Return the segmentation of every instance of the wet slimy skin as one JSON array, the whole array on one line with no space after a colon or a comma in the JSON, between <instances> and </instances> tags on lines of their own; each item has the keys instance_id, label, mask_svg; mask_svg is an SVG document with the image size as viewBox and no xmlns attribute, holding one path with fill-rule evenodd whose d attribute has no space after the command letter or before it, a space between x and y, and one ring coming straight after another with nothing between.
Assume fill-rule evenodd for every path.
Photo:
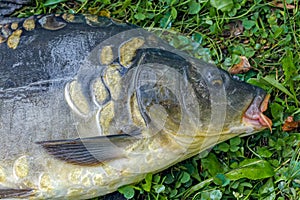
<instances>
[{"instance_id":1,"label":"wet slimy skin","mask_svg":"<svg viewBox=\"0 0 300 200\"><path fill-rule=\"evenodd\" d=\"M0 198L61 199L84 199L102 195L115 191L118 187L142 180L148 172L157 172L223 141L239 135L252 134L262 129L271 127L271 122L263 113L267 106L268 97L262 89L231 78L228 73L212 65L191 57L175 49L154 35L133 25L116 23L109 19L95 16L63 14L64 15L37 16L18 22L0 25L0 184Z\"/></svg>"}]
</instances>

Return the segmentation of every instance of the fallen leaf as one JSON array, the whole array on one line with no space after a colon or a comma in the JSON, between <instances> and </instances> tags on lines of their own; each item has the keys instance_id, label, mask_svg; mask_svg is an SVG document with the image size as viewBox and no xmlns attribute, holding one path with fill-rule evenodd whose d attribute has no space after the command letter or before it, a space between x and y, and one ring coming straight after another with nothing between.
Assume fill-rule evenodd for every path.
<instances>
[{"instance_id":1,"label":"fallen leaf","mask_svg":"<svg viewBox=\"0 0 300 200\"><path fill-rule=\"evenodd\" d=\"M112 17L110 15L110 11L109 11L105 9L106 10L101 10L99 13L100 16L103 16L108 18Z\"/></svg>"},{"instance_id":2,"label":"fallen leaf","mask_svg":"<svg viewBox=\"0 0 300 200\"><path fill-rule=\"evenodd\" d=\"M227 24L229 28L229 31L228 29L224 29L223 34L223 36L230 37L241 35L244 31L244 27L241 21L239 20L228 24Z\"/></svg>"},{"instance_id":3,"label":"fallen leaf","mask_svg":"<svg viewBox=\"0 0 300 200\"><path fill-rule=\"evenodd\" d=\"M299 126L300 128L300 121L294 121L294 120L292 116L288 116L286 120L285 121L285 122L282 127L282 130L285 131L291 131L298 128Z\"/></svg>"},{"instance_id":4,"label":"fallen leaf","mask_svg":"<svg viewBox=\"0 0 300 200\"><path fill-rule=\"evenodd\" d=\"M232 35L237 36L243 33L244 32L244 28L241 21L238 20L235 24L231 24L231 27L230 25Z\"/></svg>"},{"instance_id":5,"label":"fallen leaf","mask_svg":"<svg viewBox=\"0 0 300 200\"><path fill-rule=\"evenodd\" d=\"M111 17L110 14L111 14L110 11L109 11L105 9L99 11L98 8L94 7L95 8L89 8L88 10L90 14L95 15L101 16L109 18Z\"/></svg>"},{"instance_id":6,"label":"fallen leaf","mask_svg":"<svg viewBox=\"0 0 300 200\"><path fill-rule=\"evenodd\" d=\"M244 56L240 56L241 61L239 61L241 62L237 64L230 68L228 69L230 70L228 70L230 74L238 74L245 73L251 69L251 65L249 63L248 59Z\"/></svg>"},{"instance_id":7,"label":"fallen leaf","mask_svg":"<svg viewBox=\"0 0 300 200\"><path fill-rule=\"evenodd\" d=\"M295 7L295 6L291 4L287 4L285 5L282 3L276 2L278 1L274 1L273 0L272 5L278 8L285 8L286 6L286 9L294 9Z\"/></svg>"},{"instance_id":8,"label":"fallen leaf","mask_svg":"<svg viewBox=\"0 0 300 200\"><path fill-rule=\"evenodd\" d=\"M248 40L245 40L244 39L243 44L247 44L250 43L250 40L246 39Z\"/></svg>"}]
</instances>

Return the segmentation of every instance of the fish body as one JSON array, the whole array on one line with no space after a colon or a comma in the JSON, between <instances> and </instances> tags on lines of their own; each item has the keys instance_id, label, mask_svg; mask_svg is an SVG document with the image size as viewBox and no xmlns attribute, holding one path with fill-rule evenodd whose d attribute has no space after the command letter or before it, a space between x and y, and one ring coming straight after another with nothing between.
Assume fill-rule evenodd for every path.
<instances>
[{"instance_id":1,"label":"fish body","mask_svg":"<svg viewBox=\"0 0 300 200\"><path fill-rule=\"evenodd\" d=\"M271 125L271 121L261 113L266 109L268 96L262 89L231 78L228 73L212 65L191 57L175 49L151 33L131 24L120 24L106 18L87 15L64 15L35 16L18 22L1 25L0 44L0 182L0 198L33 199L85 199L103 195L114 191L121 186L142 180L146 174L160 171L234 136L254 133Z\"/></svg>"},{"instance_id":2,"label":"fish body","mask_svg":"<svg viewBox=\"0 0 300 200\"><path fill-rule=\"evenodd\" d=\"M1 16L5 16L10 14L14 12L15 10L19 9L23 6L31 2L29 1L31 0L0 0L0 19L1 17Z\"/></svg>"}]
</instances>

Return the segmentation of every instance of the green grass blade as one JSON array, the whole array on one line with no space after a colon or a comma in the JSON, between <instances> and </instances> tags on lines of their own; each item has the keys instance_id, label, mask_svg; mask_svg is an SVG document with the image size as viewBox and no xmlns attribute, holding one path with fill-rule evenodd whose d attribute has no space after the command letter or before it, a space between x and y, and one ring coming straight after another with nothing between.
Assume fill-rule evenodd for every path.
<instances>
[{"instance_id":1,"label":"green grass blade","mask_svg":"<svg viewBox=\"0 0 300 200\"><path fill-rule=\"evenodd\" d=\"M295 99L295 100L298 104L299 102L293 94L285 87L271 76L270 75L268 76L261 78L270 84L284 93L290 97L294 99Z\"/></svg>"}]
</instances>

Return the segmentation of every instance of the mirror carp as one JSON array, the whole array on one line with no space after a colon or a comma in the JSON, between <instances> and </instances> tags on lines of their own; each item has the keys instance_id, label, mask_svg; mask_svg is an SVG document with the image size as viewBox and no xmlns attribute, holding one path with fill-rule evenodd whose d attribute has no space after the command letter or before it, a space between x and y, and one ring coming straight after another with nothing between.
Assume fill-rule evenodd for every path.
<instances>
[{"instance_id":1,"label":"mirror carp","mask_svg":"<svg viewBox=\"0 0 300 200\"><path fill-rule=\"evenodd\" d=\"M159 172L177 163L232 137L249 135L266 128L271 128L272 121L262 113L267 109L269 95L259 88L233 78L225 71L176 49L152 33L130 24L121 24L107 18L89 15L56 14L58 15L35 16L15 22L0 24L0 162L0 198L27 199L85 199L107 194L117 190L121 186L137 182L143 179L147 173Z\"/></svg>"}]
</instances>

